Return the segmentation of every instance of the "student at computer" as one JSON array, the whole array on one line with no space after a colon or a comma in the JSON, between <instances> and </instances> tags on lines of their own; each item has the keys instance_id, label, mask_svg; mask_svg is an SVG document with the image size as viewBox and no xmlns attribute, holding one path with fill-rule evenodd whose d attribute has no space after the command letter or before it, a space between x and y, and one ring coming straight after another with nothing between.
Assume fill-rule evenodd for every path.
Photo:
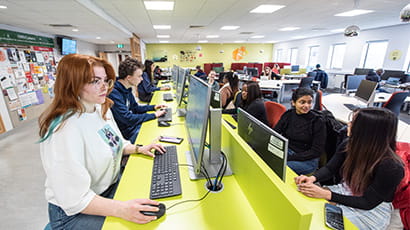
<instances>
[{"instance_id":1,"label":"student at computer","mask_svg":"<svg viewBox=\"0 0 410 230\"><path fill-rule=\"evenodd\" d=\"M377 82L380 82L381 78L380 77L374 70L370 70L366 76L366 80Z\"/></svg>"},{"instance_id":2,"label":"student at computer","mask_svg":"<svg viewBox=\"0 0 410 230\"><path fill-rule=\"evenodd\" d=\"M142 224L152 221L156 217L143 215L139 211L158 211L158 208L143 204L159 205L157 201L146 199L135 199L124 201L112 199L119 181L121 156L138 153L153 157L151 150L157 150L164 153L164 148L157 144L151 144L139 147L124 139L120 133L109 109L112 101L105 97L110 91L115 79L115 73L113 67L105 60L87 55L71 54L63 57L59 63L57 70L57 76L54 88L55 96L52 103L39 118L40 150L42 162L46 175L45 192L48 203L49 220L52 229L101 229L106 216L114 216L130 221Z\"/></svg>"},{"instance_id":3,"label":"student at computer","mask_svg":"<svg viewBox=\"0 0 410 230\"><path fill-rule=\"evenodd\" d=\"M143 75L143 80L138 86L138 98L142 101L146 102L150 102L152 98L153 94L154 91L161 90L168 90L171 88L167 87L155 87L153 83L153 79L152 72L153 74L154 65L153 61L149 60L146 60L144 64L145 68Z\"/></svg>"},{"instance_id":4,"label":"student at computer","mask_svg":"<svg viewBox=\"0 0 410 230\"><path fill-rule=\"evenodd\" d=\"M318 167L319 158L325 150L326 129L324 121L321 117L315 114L311 111L313 100L313 91L306 88L297 88L293 94L291 103L293 108L285 112L281 117L274 129L289 140L288 152L287 161L288 159L287 165L298 174L308 174L314 172Z\"/></svg>"},{"instance_id":5,"label":"student at computer","mask_svg":"<svg viewBox=\"0 0 410 230\"><path fill-rule=\"evenodd\" d=\"M155 80L157 81L162 79L162 74L161 76L162 71L160 67L158 66L156 66L153 71L154 80Z\"/></svg>"},{"instance_id":6,"label":"student at computer","mask_svg":"<svg viewBox=\"0 0 410 230\"><path fill-rule=\"evenodd\" d=\"M165 114L165 110L158 110L167 107L164 105L146 105L140 106L136 101L132 92L132 86L138 85L142 80L142 70L144 69L144 65L136 59L129 57L120 63L118 70L119 77L115 83L112 91L108 96L114 103L111 109L113 116L124 138L134 143L139 133L142 123L159 117ZM154 111L157 110L155 113L146 113L149 111Z\"/></svg>"},{"instance_id":7,"label":"student at computer","mask_svg":"<svg viewBox=\"0 0 410 230\"><path fill-rule=\"evenodd\" d=\"M229 72L225 74L223 81L224 85L223 86L220 90L219 92L221 96L221 105L223 109L226 109L234 106L228 106L232 101L233 100L235 95L239 90L239 80L237 75L232 72Z\"/></svg>"},{"instance_id":8,"label":"student at computer","mask_svg":"<svg viewBox=\"0 0 410 230\"><path fill-rule=\"evenodd\" d=\"M252 82L247 85L247 92L245 98L242 102L242 105L240 105L244 110L254 117L268 126L270 126L269 122L268 122L265 108L263 99L262 98L262 94L258 83Z\"/></svg>"},{"instance_id":9,"label":"student at computer","mask_svg":"<svg viewBox=\"0 0 410 230\"><path fill-rule=\"evenodd\" d=\"M194 75L204 80L206 80L206 74L201 68L201 66L197 65L196 68L197 71Z\"/></svg>"},{"instance_id":10,"label":"student at computer","mask_svg":"<svg viewBox=\"0 0 410 230\"><path fill-rule=\"evenodd\" d=\"M227 114L237 114L237 111L239 107L243 108L244 106L243 102L247 99L248 89L248 82L244 82L242 85L242 89L236 93L235 97L234 95L233 104L234 108L227 109L223 109L222 112L222 113ZM236 115L235 118L236 120Z\"/></svg>"},{"instance_id":11,"label":"student at computer","mask_svg":"<svg viewBox=\"0 0 410 230\"><path fill-rule=\"evenodd\" d=\"M325 89L327 88L328 82L328 76L326 72L321 69L321 65L320 64L316 64L316 69L313 71L316 72L316 75L314 79L316 81L320 81L320 88Z\"/></svg>"},{"instance_id":12,"label":"student at computer","mask_svg":"<svg viewBox=\"0 0 410 230\"><path fill-rule=\"evenodd\" d=\"M352 120L348 126L348 136L347 145L342 147L325 166L314 173L313 176L306 176L302 175L294 179L300 191L307 196L317 198L322 198L336 203L343 211L343 215L345 216L360 229L385 229L389 223L392 210L392 201L397 187L404 175L403 163L400 158L395 152L396 148L396 136L398 120L394 113L384 108L363 108L353 113ZM342 179L340 183L335 185L329 186L325 189L314 184L314 182L322 182L334 177L338 176Z\"/></svg>"},{"instance_id":13,"label":"student at computer","mask_svg":"<svg viewBox=\"0 0 410 230\"><path fill-rule=\"evenodd\" d=\"M208 84L210 84L212 88L213 91L219 91L220 88L219 83L219 82L215 80L216 74L217 73L213 70L212 69L208 75Z\"/></svg>"},{"instance_id":14,"label":"student at computer","mask_svg":"<svg viewBox=\"0 0 410 230\"><path fill-rule=\"evenodd\" d=\"M261 75L262 76L267 76L269 80L280 80L281 78L282 77L278 74L272 71L272 69L268 66L267 65L264 69L264 70Z\"/></svg>"},{"instance_id":15,"label":"student at computer","mask_svg":"<svg viewBox=\"0 0 410 230\"><path fill-rule=\"evenodd\" d=\"M280 74L280 68L278 64L276 63L273 64L272 72L278 75Z\"/></svg>"}]
</instances>

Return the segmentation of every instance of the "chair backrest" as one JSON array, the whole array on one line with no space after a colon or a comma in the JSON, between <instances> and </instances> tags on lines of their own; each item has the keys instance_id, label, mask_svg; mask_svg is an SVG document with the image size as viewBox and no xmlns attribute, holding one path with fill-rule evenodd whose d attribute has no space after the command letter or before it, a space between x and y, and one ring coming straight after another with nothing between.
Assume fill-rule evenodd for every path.
<instances>
[{"instance_id":1,"label":"chair backrest","mask_svg":"<svg viewBox=\"0 0 410 230\"><path fill-rule=\"evenodd\" d=\"M316 93L314 106L313 109L316 110L321 111L323 110L322 99L323 94L321 90L318 89Z\"/></svg>"},{"instance_id":2,"label":"chair backrest","mask_svg":"<svg viewBox=\"0 0 410 230\"><path fill-rule=\"evenodd\" d=\"M317 73L318 72L310 71L312 72L308 72L307 76L310 77L314 77L312 78L316 77Z\"/></svg>"},{"instance_id":3,"label":"chair backrest","mask_svg":"<svg viewBox=\"0 0 410 230\"><path fill-rule=\"evenodd\" d=\"M299 88L309 88L310 90L313 80L315 79L312 77L305 77L301 79L299 86Z\"/></svg>"},{"instance_id":4,"label":"chair backrest","mask_svg":"<svg viewBox=\"0 0 410 230\"><path fill-rule=\"evenodd\" d=\"M383 107L388 109L392 111L398 116L400 113L400 109L406 98L409 94L410 92L403 91L399 91L392 94L392 95L389 99L383 106Z\"/></svg>"},{"instance_id":5,"label":"chair backrest","mask_svg":"<svg viewBox=\"0 0 410 230\"><path fill-rule=\"evenodd\" d=\"M268 121L270 124L271 128L274 128L277 123L281 117L284 112L286 111L286 107L284 105L271 101L266 101L264 104Z\"/></svg>"}]
</instances>

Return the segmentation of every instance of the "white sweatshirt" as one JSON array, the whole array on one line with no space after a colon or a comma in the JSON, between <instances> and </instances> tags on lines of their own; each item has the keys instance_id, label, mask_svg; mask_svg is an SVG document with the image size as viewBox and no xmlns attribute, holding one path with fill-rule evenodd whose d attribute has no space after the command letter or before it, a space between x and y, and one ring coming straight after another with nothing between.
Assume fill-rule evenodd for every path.
<instances>
[{"instance_id":1,"label":"white sweatshirt","mask_svg":"<svg viewBox=\"0 0 410 230\"><path fill-rule=\"evenodd\" d=\"M102 117L100 107L97 107L96 111L92 113L75 114L65 121L60 129L39 145L43 166L47 176L45 184L46 190L45 192L47 201L62 208L68 215L73 215L79 213L86 208L96 194L101 194L112 184L116 182L119 174L121 158L124 146L131 143L123 138L109 109L106 116L109 118L106 122Z\"/></svg>"}]
</instances>

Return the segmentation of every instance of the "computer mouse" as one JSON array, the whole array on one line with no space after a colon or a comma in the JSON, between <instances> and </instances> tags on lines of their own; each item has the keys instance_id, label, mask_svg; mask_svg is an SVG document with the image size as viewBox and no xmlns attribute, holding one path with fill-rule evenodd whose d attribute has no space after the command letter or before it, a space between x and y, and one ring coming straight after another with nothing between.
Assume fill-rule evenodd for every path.
<instances>
[{"instance_id":1,"label":"computer mouse","mask_svg":"<svg viewBox=\"0 0 410 230\"><path fill-rule=\"evenodd\" d=\"M159 203L159 205L145 204L144 205L155 207L158 207L159 209L160 210L156 212L152 211L139 211L143 214L147 216L156 216L157 218L158 219L164 215L166 211L166 207L163 203Z\"/></svg>"},{"instance_id":2,"label":"computer mouse","mask_svg":"<svg viewBox=\"0 0 410 230\"><path fill-rule=\"evenodd\" d=\"M158 121L158 126L161 127L169 127L171 124L169 122L163 121Z\"/></svg>"},{"instance_id":3,"label":"computer mouse","mask_svg":"<svg viewBox=\"0 0 410 230\"><path fill-rule=\"evenodd\" d=\"M384 97L380 96L381 97L377 97L380 99L384 99Z\"/></svg>"}]
</instances>

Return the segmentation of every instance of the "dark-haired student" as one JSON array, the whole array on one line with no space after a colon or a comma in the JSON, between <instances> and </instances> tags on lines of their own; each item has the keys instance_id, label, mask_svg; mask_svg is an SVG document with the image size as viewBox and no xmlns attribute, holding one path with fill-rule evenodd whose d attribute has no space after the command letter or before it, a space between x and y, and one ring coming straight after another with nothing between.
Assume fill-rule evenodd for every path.
<instances>
[{"instance_id":1,"label":"dark-haired student","mask_svg":"<svg viewBox=\"0 0 410 230\"><path fill-rule=\"evenodd\" d=\"M222 87L219 91L219 92L221 96L221 105L223 109L230 109L228 105L232 105L234 108L233 103L232 103L236 94L239 90L239 79L237 75L232 72L229 72L225 74L223 81L224 85Z\"/></svg>"},{"instance_id":2,"label":"dark-haired student","mask_svg":"<svg viewBox=\"0 0 410 230\"><path fill-rule=\"evenodd\" d=\"M165 111L157 110L167 106L163 105L148 105L140 106L136 101L132 92L132 86L138 85L142 80L142 71L144 67L138 60L129 57L120 63L118 70L119 77L115 83L112 91L108 96L114 103L111 109L115 120L124 138L134 143L138 135L141 126L143 122L151 120L163 115ZM146 113L149 111L156 111L155 113Z\"/></svg>"},{"instance_id":3,"label":"dark-haired student","mask_svg":"<svg viewBox=\"0 0 410 230\"><path fill-rule=\"evenodd\" d=\"M382 108L364 108L354 112L352 119L348 126L348 139L346 147L342 147L325 166L314 173L313 176L306 176L302 175L295 178L299 191L307 196L317 198L322 198L335 203L342 208L344 215L361 230L387 229L386 228L390 222L390 217L393 209L392 203L396 189L404 175L403 163L400 158L395 152L396 148L397 116L389 110ZM334 177L338 176L342 179L340 183L335 185L329 186L325 189L314 184L314 182L322 182Z\"/></svg>"},{"instance_id":4,"label":"dark-haired student","mask_svg":"<svg viewBox=\"0 0 410 230\"><path fill-rule=\"evenodd\" d=\"M318 167L319 159L322 153L324 153L325 149L326 129L324 121L321 117L315 114L311 111L313 99L313 91L306 88L298 88L292 95L292 99L291 103L293 108L285 112L281 117L274 129L289 140L289 144L287 160L288 160L287 165L298 174L308 174L314 172Z\"/></svg>"},{"instance_id":5,"label":"dark-haired student","mask_svg":"<svg viewBox=\"0 0 410 230\"><path fill-rule=\"evenodd\" d=\"M270 126L267 117L263 99L262 98L262 94L259 85L256 83L252 82L247 85L247 92L246 99L242 101L242 106L244 110L254 117L268 126Z\"/></svg>"},{"instance_id":6,"label":"dark-haired student","mask_svg":"<svg viewBox=\"0 0 410 230\"><path fill-rule=\"evenodd\" d=\"M153 75L153 71L155 67L154 62L150 60L146 60L144 64L145 68L145 69L142 76L143 78L142 82L138 85L138 97L141 101L146 102L150 102L152 98L153 94L154 91L163 90L168 90L171 88L167 87L158 87L154 86L153 81L154 83Z\"/></svg>"}]
</instances>

